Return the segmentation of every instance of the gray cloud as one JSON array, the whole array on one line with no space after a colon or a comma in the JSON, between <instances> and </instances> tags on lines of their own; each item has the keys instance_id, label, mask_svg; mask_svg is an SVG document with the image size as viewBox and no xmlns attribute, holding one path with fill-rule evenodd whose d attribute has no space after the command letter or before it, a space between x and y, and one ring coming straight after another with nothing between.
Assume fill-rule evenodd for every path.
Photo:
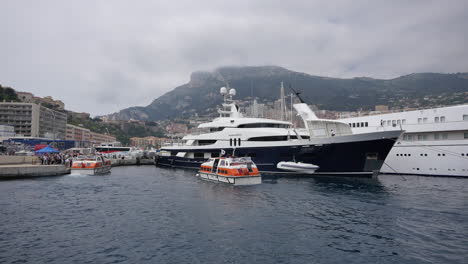
<instances>
[{"instance_id":1,"label":"gray cloud","mask_svg":"<svg viewBox=\"0 0 468 264\"><path fill-rule=\"evenodd\" d=\"M449 72L468 71L468 58L466 26L468 22L467 1L277 1L175 1L171 3L160 1L137 2L131 1L5 1L0 4L0 33L2 37L0 44L0 83L42 96L49 95L64 101L69 109L100 114L110 113L129 106L149 104L152 100L173 88L188 81L190 72L198 70L211 70L222 65L277 65L311 74L338 77L368 76L378 78L390 78L413 72Z\"/></svg>"}]
</instances>

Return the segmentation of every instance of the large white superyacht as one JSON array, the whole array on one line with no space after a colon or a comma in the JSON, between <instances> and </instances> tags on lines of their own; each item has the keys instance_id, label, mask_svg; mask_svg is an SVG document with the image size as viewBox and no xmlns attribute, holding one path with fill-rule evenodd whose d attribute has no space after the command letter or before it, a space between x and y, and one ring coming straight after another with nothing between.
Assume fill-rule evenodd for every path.
<instances>
[{"instance_id":1,"label":"large white superyacht","mask_svg":"<svg viewBox=\"0 0 468 264\"><path fill-rule=\"evenodd\" d=\"M455 176L468 177L468 104L461 105L399 112L378 114L341 119L338 120L349 124L354 133L366 133L380 131L405 130L404 134L396 143L387 157L381 171L385 173L396 174L410 174L444 176Z\"/></svg>"},{"instance_id":2,"label":"large white superyacht","mask_svg":"<svg viewBox=\"0 0 468 264\"><path fill-rule=\"evenodd\" d=\"M291 161L312 164L320 167L314 173L328 175L352 175L367 176L371 175L380 169L388 153L402 132L397 130L375 132L353 135L349 124L336 120L319 119L305 103L294 104L294 108L304 121L305 129L295 129L290 122L261 118L243 117L237 104L232 98L235 94L234 88L228 91L224 86L220 91L224 98L223 109L219 109L220 116L211 122L200 124L199 128L210 130L204 133L187 135L183 139L183 143L162 147L156 162L158 166L165 166L198 169L203 162L212 157L217 157L222 153L226 153L240 157L245 156L251 158L262 173L291 173L278 168L278 163Z\"/></svg>"}]
</instances>

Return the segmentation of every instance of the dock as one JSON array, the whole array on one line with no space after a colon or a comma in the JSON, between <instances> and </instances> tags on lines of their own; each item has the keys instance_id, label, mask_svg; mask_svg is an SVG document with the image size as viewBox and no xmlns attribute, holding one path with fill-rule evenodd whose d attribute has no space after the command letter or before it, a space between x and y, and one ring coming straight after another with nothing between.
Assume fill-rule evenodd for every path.
<instances>
[{"instance_id":1,"label":"dock","mask_svg":"<svg viewBox=\"0 0 468 264\"><path fill-rule=\"evenodd\" d=\"M24 164L11 164L7 165L0 165L0 180L6 179L19 178L39 177L44 176L56 176L68 174L70 173L70 168L63 165L46 165Z\"/></svg>"}]
</instances>

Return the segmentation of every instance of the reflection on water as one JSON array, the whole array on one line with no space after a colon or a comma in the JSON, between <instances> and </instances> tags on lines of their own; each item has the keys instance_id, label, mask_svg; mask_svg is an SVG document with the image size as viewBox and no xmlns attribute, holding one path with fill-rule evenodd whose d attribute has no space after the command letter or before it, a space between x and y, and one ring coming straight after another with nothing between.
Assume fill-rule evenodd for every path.
<instances>
[{"instance_id":1,"label":"reflection on water","mask_svg":"<svg viewBox=\"0 0 468 264\"><path fill-rule=\"evenodd\" d=\"M204 181L194 176L194 171L162 169L149 167L113 167L112 174L104 176L88 176L76 175L0 182L0 263L28 262L33 263L119 263L306 263L463 263L468 255L467 244L468 212L466 179L457 179L402 176L380 176L376 179L328 177L264 177L263 184L251 186L234 186Z\"/></svg>"}]
</instances>

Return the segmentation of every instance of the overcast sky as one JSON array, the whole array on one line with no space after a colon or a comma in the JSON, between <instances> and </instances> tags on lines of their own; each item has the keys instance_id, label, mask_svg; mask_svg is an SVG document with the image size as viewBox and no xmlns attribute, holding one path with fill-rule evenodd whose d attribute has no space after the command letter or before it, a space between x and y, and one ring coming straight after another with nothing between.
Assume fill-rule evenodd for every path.
<instances>
[{"instance_id":1,"label":"overcast sky","mask_svg":"<svg viewBox=\"0 0 468 264\"><path fill-rule=\"evenodd\" d=\"M156 1L42 0L0 0L0 84L41 96L50 95L63 101L69 110L89 112L93 115L106 114L131 106L145 106L154 99L177 86L188 82L191 71L212 70L220 66L243 65L275 65L310 74L337 77L367 76L377 78L391 78L414 72L468 72L468 0L435 1L355 1L295 1L273 0L269 1L251 0Z\"/></svg>"}]
</instances>

